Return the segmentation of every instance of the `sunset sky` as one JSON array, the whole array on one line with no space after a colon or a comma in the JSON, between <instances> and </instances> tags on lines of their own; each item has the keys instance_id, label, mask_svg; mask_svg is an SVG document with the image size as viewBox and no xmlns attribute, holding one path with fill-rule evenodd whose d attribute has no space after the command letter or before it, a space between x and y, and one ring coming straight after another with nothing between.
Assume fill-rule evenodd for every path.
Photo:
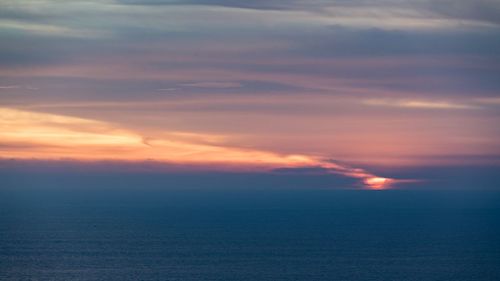
<instances>
[{"instance_id":1,"label":"sunset sky","mask_svg":"<svg viewBox=\"0 0 500 281\"><path fill-rule=\"evenodd\" d=\"M25 163L37 167L53 165L119 166L123 164L158 171L208 171L247 173L289 173L326 174L355 179L362 186L377 189L396 183L412 185L457 177L468 184L499 182L494 175L500 165L500 2L495 0L422 0L408 1L386 0L263 0L247 1L225 0L102 0L80 1L36 0L1 0L0 8L0 170Z\"/></svg>"}]
</instances>

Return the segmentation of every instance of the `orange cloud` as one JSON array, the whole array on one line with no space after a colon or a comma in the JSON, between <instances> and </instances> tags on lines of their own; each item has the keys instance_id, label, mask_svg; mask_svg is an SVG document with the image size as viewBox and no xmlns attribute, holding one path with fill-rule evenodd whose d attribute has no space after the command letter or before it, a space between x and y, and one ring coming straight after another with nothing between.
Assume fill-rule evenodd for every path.
<instances>
[{"instance_id":1,"label":"orange cloud","mask_svg":"<svg viewBox=\"0 0 500 281\"><path fill-rule=\"evenodd\" d=\"M361 179L371 188L375 187L369 179L378 177L361 169L353 168L311 156L298 154L291 154L285 155L261 150L230 147L219 144L223 141L224 137L194 133L184 133L176 132L166 133L153 137L145 136L135 132L116 127L109 123L93 120L46 113L39 113L7 108L0 108L0 137L2 144L0 150L1 156L5 158L28 159L65 159L69 158L79 160L121 160L128 161L151 160L180 164L209 165L222 168L226 166L259 169L271 169L279 167L299 167L310 166L323 167L330 172Z\"/></svg>"},{"instance_id":2,"label":"orange cloud","mask_svg":"<svg viewBox=\"0 0 500 281\"><path fill-rule=\"evenodd\" d=\"M459 103L444 101L435 101L413 100L398 100L390 99L392 100L384 99L369 99L362 102L367 105L378 106L403 107L402 108L428 109L476 109L481 108L477 106Z\"/></svg>"}]
</instances>

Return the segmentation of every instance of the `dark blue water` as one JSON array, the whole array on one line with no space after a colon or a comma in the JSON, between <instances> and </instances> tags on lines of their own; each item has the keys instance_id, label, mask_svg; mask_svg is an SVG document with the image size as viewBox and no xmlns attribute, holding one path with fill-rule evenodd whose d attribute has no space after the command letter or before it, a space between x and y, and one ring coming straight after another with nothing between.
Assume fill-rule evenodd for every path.
<instances>
[{"instance_id":1,"label":"dark blue water","mask_svg":"<svg viewBox=\"0 0 500 281\"><path fill-rule=\"evenodd\" d=\"M52 188L45 187L26 189L2 189L0 203L0 280L281 280L500 280L500 195L496 192L345 191L290 189L221 190L130 188L90 189Z\"/></svg>"}]
</instances>

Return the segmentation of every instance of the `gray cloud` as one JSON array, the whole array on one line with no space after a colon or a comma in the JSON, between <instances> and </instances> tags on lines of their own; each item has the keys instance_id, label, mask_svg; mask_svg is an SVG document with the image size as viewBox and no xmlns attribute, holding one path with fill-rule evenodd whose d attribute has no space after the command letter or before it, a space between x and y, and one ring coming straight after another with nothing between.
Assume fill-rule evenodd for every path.
<instances>
[{"instance_id":1,"label":"gray cloud","mask_svg":"<svg viewBox=\"0 0 500 281\"><path fill-rule=\"evenodd\" d=\"M422 6L442 15L454 18L475 20L500 24L500 2L496 0L434 0L432 1L428 0L423 2Z\"/></svg>"},{"instance_id":2,"label":"gray cloud","mask_svg":"<svg viewBox=\"0 0 500 281\"><path fill-rule=\"evenodd\" d=\"M329 8L354 8L383 9L387 10L394 9L404 9L415 10L419 12L423 15L428 15L441 16L458 19L473 20L500 24L500 2L495 0L418 0L414 1L382 0L371 1L363 0L262 0L250 1L228 0L148 0L144 1L134 0L118 0L122 4L147 5L200 5L229 7L246 9L267 10L296 10L321 12Z\"/></svg>"},{"instance_id":3,"label":"gray cloud","mask_svg":"<svg viewBox=\"0 0 500 281\"><path fill-rule=\"evenodd\" d=\"M322 7L329 1L320 1L314 0L306 2L299 0L290 0L286 1L280 0L259 0L249 1L227 0L148 0L144 1L136 0L119 0L119 2L123 4L142 5L200 5L215 6L230 7L251 9L264 10L288 10L305 9L308 7Z\"/></svg>"}]
</instances>

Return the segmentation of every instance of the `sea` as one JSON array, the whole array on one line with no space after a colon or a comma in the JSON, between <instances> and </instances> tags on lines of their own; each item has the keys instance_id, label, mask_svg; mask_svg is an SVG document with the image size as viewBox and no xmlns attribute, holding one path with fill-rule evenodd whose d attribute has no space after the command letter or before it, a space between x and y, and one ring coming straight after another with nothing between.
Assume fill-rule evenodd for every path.
<instances>
[{"instance_id":1,"label":"sea","mask_svg":"<svg viewBox=\"0 0 500 281\"><path fill-rule=\"evenodd\" d=\"M437 280L463 281L478 280L500 280L500 193L496 191L452 190L369 190L314 188L204 187L188 188L181 187L142 186L136 185L96 187L64 183L50 185L4 186L0 189L0 280L45 280L49 281L86 280L180 280L274 280L382 280Z\"/></svg>"}]
</instances>

